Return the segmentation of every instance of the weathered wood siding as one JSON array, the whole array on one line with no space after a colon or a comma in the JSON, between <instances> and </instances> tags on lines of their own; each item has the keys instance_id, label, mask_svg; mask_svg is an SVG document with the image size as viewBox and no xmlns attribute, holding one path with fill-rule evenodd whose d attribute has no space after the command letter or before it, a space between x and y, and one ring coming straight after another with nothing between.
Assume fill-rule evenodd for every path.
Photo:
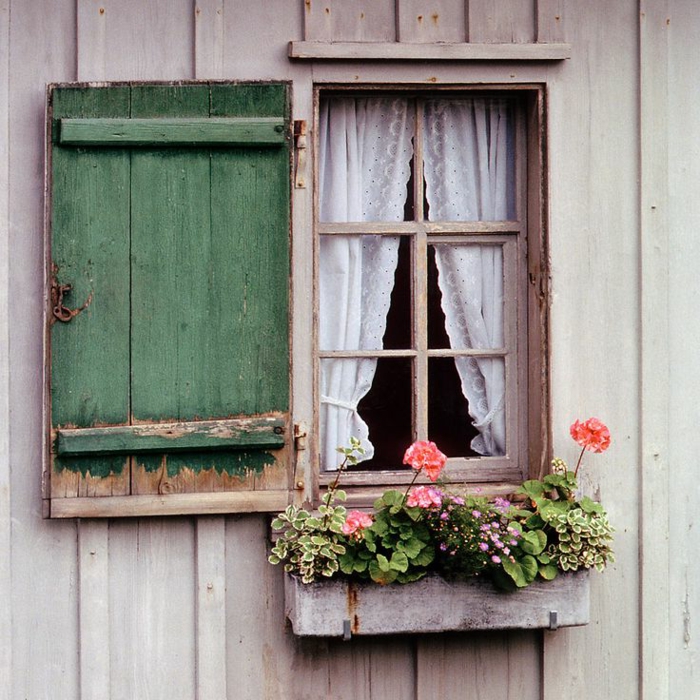
<instances>
[{"instance_id":1,"label":"weathered wood siding","mask_svg":"<svg viewBox=\"0 0 700 700\"><path fill-rule=\"evenodd\" d=\"M699 66L700 13L694 0L605 0L517 3L518 7L565 9L570 59L560 62L293 62L287 58L287 41L304 39L304 8L299 1L143 0L1 0L0 5L0 558L0 696L3 700L160 698L412 699L546 700L587 697L618 700L692 698L697 693L700 580L695 552L700 374L699 253L700 95L695 88ZM282 572L266 564L267 520L261 515L48 522L41 517L44 100L46 83L75 80L172 80L196 78L293 79L295 119L312 120L312 81L454 83L546 82L548 91L549 238L551 259L552 419L555 453L574 458L566 428L574 418L598 414L613 430L614 446L604 455L587 459L585 486L605 500L617 529L617 563L592 581L592 622L587 627L553 632L478 633L340 641L295 640L283 618ZM294 293L300 309L312 278L310 187L294 191ZM310 316L295 318L293 408L296 420L310 417ZM371 12L389 13L394 3L365 3ZM386 27L372 26L372 34L389 41Z\"/></svg>"}]
</instances>

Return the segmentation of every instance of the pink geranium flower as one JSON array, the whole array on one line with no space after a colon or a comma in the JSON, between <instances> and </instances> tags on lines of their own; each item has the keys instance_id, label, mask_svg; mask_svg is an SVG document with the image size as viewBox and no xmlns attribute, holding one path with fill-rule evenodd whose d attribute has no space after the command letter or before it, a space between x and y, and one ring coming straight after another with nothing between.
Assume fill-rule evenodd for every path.
<instances>
[{"instance_id":1,"label":"pink geranium flower","mask_svg":"<svg viewBox=\"0 0 700 700\"><path fill-rule=\"evenodd\" d=\"M426 441L416 441L405 452L403 463L409 465L418 472L424 470L426 474L431 481L436 481L447 460L446 456L439 450L434 442Z\"/></svg>"},{"instance_id":2,"label":"pink geranium flower","mask_svg":"<svg viewBox=\"0 0 700 700\"><path fill-rule=\"evenodd\" d=\"M349 536L353 535L358 536L360 535L361 531L373 524L373 519L370 514L356 510L352 510L347 513L345 522L342 526L341 530L344 535Z\"/></svg>"},{"instance_id":3,"label":"pink geranium flower","mask_svg":"<svg viewBox=\"0 0 700 700\"><path fill-rule=\"evenodd\" d=\"M584 449L599 453L604 451L609 447L611 440L610 432L606 425L596 418L592 417L583 422L576 421L571 425L570 430L571 437Z\"/></svg>"},{"instance_id":4,"label":"pink geranium flower","mask_svg":"<svg viewBox=\"0 0 700 700\"><path fill-rule=\"evenodd\" d=\"M408 507L418 507L423 508L440 507L442 503L442 493L437 489L426 486L420 486L413 489L409 494L406 502Z\"/></svg>"}]
</instances>

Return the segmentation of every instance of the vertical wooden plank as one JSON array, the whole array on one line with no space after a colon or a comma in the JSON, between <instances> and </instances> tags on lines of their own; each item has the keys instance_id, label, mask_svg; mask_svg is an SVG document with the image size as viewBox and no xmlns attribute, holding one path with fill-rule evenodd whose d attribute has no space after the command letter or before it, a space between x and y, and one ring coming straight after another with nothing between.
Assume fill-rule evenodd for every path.
<instances>
[{"instance_id":1,"label":"vertical wooden plank","mask_svg":"<svg viewBox=\"0 0 700 700\"><path fill-rule=\"evenodd\" d=\"M460 635L446 634L418 640L417 682L416 700L427 700L438 697L448 700L539 700L541 684L539 659L541 653L540 632L490 632L478 634Z\"/></svg>"},{"instance_id":2,"label":"vertical wooden plank","mask_svg":"<svg viewBox=\"0 0 700 700\"><path fill-rule=\"evenodd\" d=\"M109 593L110 603L111 696L115 698L167 698L171 700L191 700L196 697L195 564L195 541L193 520L172 518L112 522L110 537Z\"/></svg>"},{"instance_id":3,"label":"vertical wooden plank","mask_svg":"<svg viewBox=\"0 0 700 700\"><path fill-rule=\"evenodd\" d=\"M212 254L210 232L209 153L198 149L147 149L132 152L131 209L131 285L132 303L131 337L132 413L135 422L176 419L189 420L227 415L219 412L218 371L226 371L219 357L208 354L210 347L215 351L221 346L217 339L218 330L208 317L211 306L225 301L209 297L211 281L210 259ZM206 86L170 87L134 86L132 96L132 116L209 116L209 94ZM203 415L202 409L215 412Z\"/></svg>"},{"instance_id":4,"label":"vertical wooden plank","mask_svg":"<svg viewBox=\"0 0 700 700\"><path fill-rule=\"evenodd\" d=\"M227 698L226 651L226 579L225 572L226 562L225 531L226 525L224 517L201 517L196 519L196 576L197 580L196 623L196 661L197 697L202 700Z\"/></svg>"},{"instance_id":5,"label":"vertical wooden plank","mask_svg":"<svg viewBox=\"0 0 700 700\"><path fill-rule=\"evenodd\" d=\"M565 41L564 26L564 0L536 0L536 41L539 43L556 43Z\"/></svg>"},{"instance_id":6,"label":"vertical wooden plank","mask_svg":"<svg viewBox=\"0 0 700 700\"><path fill-rule=\"evenodd\" d=\"M226 45L226 40L224 16L226 6L224 0L197 0L195 7L195 78L200 79L215 79L225 78L224 58Z\"/></svg>"},{"instance_id":7,"label":"vertical wooden plank","mask_svg":"<svg viewBox=\"0 0 700 700\"><path fill-rule=\"evenodd\" d=\"M535 0L469 0L468 13L469 41L473 43L531 43L535 41Z\"/></svg>"},{"instance_id":8,"label":"vertical wooden plank","mask_svg":"<svg viewBox=\"0 0 700 700\"><path fill-rule=\"evenodd\" d=\"M11 572L12 564L11 541L10 444L10 404L9 400L10 358L9 331L10 304L9 271L10 260L9 253L9 133L10 23L10 9L9 0L1 0L0 5L0 556L5 563L0 569L0 599L6 602L0 608L0 678L6 679L0 686L0 700L11 700L12 676L12 626L11 605L6 603L11 600Z\"/></svg>"},{"instance_id":9,"label":"vertical wooden plank","mask_svg":"<svg viewBox=\"0 0 700 700\"><path fill-rule=\"evenodd\" d=\"M110 696L109 599L109 522L94 522L80 521L78 525L79 615L80 645L80 678L81 698L93 700L109 700Z\"/></svg>"},{"instance_id":10,"label":"vertical wooden plank","mask_svg":"<svg viewBox=\"0 0 700 700\"><path fill-rule=\"evenodd\" d=\"M670 649L669 626L670 612L669 546L670 524L670 463L669 458L670 368L669 229L669 164L668 160L669 92L668 58L669 54L669 3L665 0L640 0L640 152L641 324L641 401L640 405L641 449L641 515L640 519L641 567L641 699L670 697Z\"/></svg>"},{"instance_id":11,"label":"vertical wooden plank","mask_svg":"<svg viewBox=\"0 0 700 700\"><path fill-rule=\"evenodd\" d=\"M640 415L633 407L639 406L640 353L639 348L639 138L638 133L639 85L638 33L620 31L639 22L637 1L609 4L602 1L591 3L567 3L567 38L573 46L588 47L566 63L566 77L554 68L548 83L549 107L547 122L551 275L551 366L553 454L575 463L577 449L568 436L568 427L576 418L597 415L611 428L614 443L606 454L586 456L580 475L583 492L604 501L615 529L616 563L591 581L591 623L585 627L545 635L543 662L543 700L583 696L637 700L639 696L639 534ZM606 319L596 313L585 318L578 312L583 308L615 309ZM606 46L609 50L602 54L595 46Z\"/></svg>"},{"instance_id":12,"label":"vertical wooden plank","mask_svg":"<svg viewBox=\"0 0 700 700\"><path fill-rule=\"evenodd\" d=\"M7 260L10 303L0 313L13 331L9 350L11 419L1 430L9 430L9 459L7 466L11 515L11 558L4 561L1 569L11 577L11 592L2 605L11 612L11 673L2 676L2 692L10 698L43 698L49 689L54 696L74 700L79 697L79 676L77 598L77 537L75 523L52 523L42 520L38 467L42 460L42 401L44 357L41 341L44 317L44 242L41 235L44 221L43 199L45 140L45 84L51 81L75 79L75 21L73 0L57 0L49 12L43 3L12 2L3 31L10 30L9 75L0 77L9 99L8 180L0 176L1 188L7 189L7 209L1 208L0 221L9 220L8 249L12 255L2 258L1 269Z\"/></svg>"},{"instance_id":13,"label":"vertical wooden plank","mask_svg":"<svg viewBox=\"0 0 700 700\"><path fill-rule=\"evenodd\" d=\"M332 14L334 9L333 0L304 0L304 36L306 41L316 41L329 42L332 40L333 22Z\"/></svg>"},{"instance_id":14,"label":"vertical wooden plank","mask_svg":"<svg viewBox=\"0 0 700 700\"><path fill-rule=\"evenodd\" d=\"M668 84L669 186L669 340L669 367L671 372L669 426L669 468L673 471L668 499L673 508L670 523L669 553L671 564L670 587L670 682L669 697L691 697L700 685L700 636L696 632L700 616L700 578L697 559L696 534L700 525L697 503L697 473L695 467L697 449L696 428L700 420L697 398L700 393L700 360L687 349L700 345L700 316L697 312L697 300L700 296L700 280L697 271L700 260L700 237L689 234L700 229L700 202L695 193L700 177L700 101L695 90L688 92L688 86L693 85L698 69L698 52L692 49L700 32L700 15L694 0L682 0L670 4Z\"/></svg>"},{"instance_id":15,"label":"vertical wooden plank","mask_svg":"<svg viewBox=\"0 0 700 700\"><path fill-rule=\"evenodd\" d=\"M333 5L332 16L332 41L377 42L381 41L392 42L396 40L395 0L357 0L351 3L336 0Z\"/></svg>"},{"instance_id":16,"label":"vertical wooden plank","mask_svg":"<svg viewBox=\"0 0 700 700\"><path fill-rule=\"evenodd\" d=\"M194 12L191 0L170 0L166 3L145 3L139 0L77 0L78 24L78 63L80 80L174 80L194 77Z\"/></svg>"},{"instance_id":17,"label":"vertical wooden plank","mask_svg":"<svg viewBox=\"0 0 700 700\"><path fill-rule=\"evenodd\" d=\"M62 303L71 308L86 307L68 323L53 322L51 328L51 418L53 427L68 425L80 427L126 423L129 419L129 209L129 155L122 150L65 148L54 147L52 151L51 266L57 284L72 286ZM128 493L128 475L125 458L109 457L100 460L56 459L52 479L52 494L64 496L66 481L73 484L76 473L81 474L76 495L120 495ZM53 96L53 121L65 116L127 116L129 107L128 89L124 88L94 91L64 88L55 90ZM88 475L102 479L93 482Z\"/></svg>"},{"instance_id":18,"label":"vertical wooden plank","mask_svg":"<svg viewBox=\"0 0 700 700\"><path fill-rule=\"evenodd\" d=\"M464 3L460 2L455 3L448 0L397 0L397 40L404 43L464 42L466 38L466 20Z\"/></svg>"}]
</instances>

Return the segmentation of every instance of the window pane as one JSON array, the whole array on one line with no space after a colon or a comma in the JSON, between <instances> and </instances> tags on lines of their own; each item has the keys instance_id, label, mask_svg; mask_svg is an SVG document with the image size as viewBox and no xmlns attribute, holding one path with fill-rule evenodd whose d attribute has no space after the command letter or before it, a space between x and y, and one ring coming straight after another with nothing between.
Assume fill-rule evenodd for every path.
<instances>
[{"instance_id":1,"label":"window pane","mask_svg":"<svg viewBox=\"0 0 700 700\"><path fill-rule=\"evenodd\" d=\"M411 174L411 160L413 155L414 111L405 97L396 96L363 98L335 96L321 101L319 128L319 160L320 218L321 222L403 221L407 196L407 187Z\"/></svg>"},{"instance_id":2,"label":"window pane","mask_svg":"<svg viewBox=\"0 0 700 700\"><path fill-rule=\"evenodd\" d=\"M381 349L387 321L387 316L392 300L392 293L399 256L399 237L375 236L348 236L334 235L321 237L320 243L319 298L319 334L321 350L370 350Z\"/></svg>"},{"instance_id":3,"label":"window pane","mask_svg":"<svg viewBox=\"0 0 700 700\"><path fill-rule=\"evenodd\" d=\"M466 98L426 100L424 110L424 163L430 221L491 221L515 219L515 139L511 103L502 99Z\"/></svg>"},{"instance_id":4,"label":"window pane","mask_svg":"<svg viewBox=\"0 0 700 700\"><path fill-rule=\"evenodd\" d=\"M432 348L450 347L454 349L481 349L502 348L504 344L504 294L503 251L501 245L470 245L436 244L429 260L429 341Z\"/></svg>"},{"instance_id":5,"label":"window pane","mask_svg":"<svg viewBox=\"0 0 700 700\"><path fill-rule=\"evenodd\" d=\"M471 449L478 454L488 456L504 456L506 449L505 398L506 383L505 370L505 361L501 358L467 357L456 357L454 361L460 379L461 389L469 404L469 413L472 418L471 424L480 432L471 442ZM464 430L469 430L465 425Z\"/></svg>"},{"instance_id":6,"label":"window pane","mask_svg":"<svg viewBox=\"0 0 700 700\"><path fill-rule=\"evenodd\" d=\"M448 357L431 357L428 363L428 427L429 439L435 442L448 457L478 456L471 447L471 441L480 434L473 426L469 413L469 404L461 389L461 382L454 358Z\"/></svg>"},{"instance_id":7,"label":"window pane","mask_svg":"<svg viewBox=\"0 0 700 700\"><path fill-rule=\"evenodd\" d=\"M324 470L335 470L340 462L336 447L347 445L350 435L360 438L370 458L360 463L359 468L396 468L401 465L403 453L412 440L412 381L411 360L406 358L356 359L336 359L326 358L321 360L321 463Z\"/></svg>"}]
</instances>

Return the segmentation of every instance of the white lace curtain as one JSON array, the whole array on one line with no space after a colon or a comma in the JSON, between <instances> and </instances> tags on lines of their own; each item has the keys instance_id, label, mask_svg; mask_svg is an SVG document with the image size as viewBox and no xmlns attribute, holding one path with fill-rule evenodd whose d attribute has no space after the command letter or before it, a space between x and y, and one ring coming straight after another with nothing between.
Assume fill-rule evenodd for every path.
<instances>
[{"instance_id":1,"label":"white lace curtain","mask_svg":"<svg viewBox=\"0 0 700 700\"><path fill-rule=\"evenodd\" d=\"M319 156L320 217L323 222L403 221L407 182L410 177L414 115L403 98L348 98L332 99L322 105L319 128ZM320 240L320 350L381 350L398 258L399 237L327 235ZM367 425L358 413L358 404L372 386L377 359L327 358L321 361L321 461L324 469L336 469L339 461L336 447L347 444L349 436L355 436L364 444L366 460L374 456Z\"/></svg>"},{"instance_id":2,"label":"white lace curtain","mask_svg":"<svg viewBox=\"0 0 700 700\"><path fill-rule=\"evenodd\" d=\"M394 97L366 98L338 97L323 103L320 116L319 153L320 218L323 222L403 221L412 154L413 111L406 99ZM424 131L424 164L430 220L507 220L512 214L512 153L506 107L492 100L433 100L426 104ZM326 235L320 241L320 350L381 350L398 256L399 237ZM493 348L503 346L503 260L500 246L435 245L447 334L452 348ZM350 435L362 440L368 460L373 454L367 426L357 411L358 404L372 386L377 360L365 358L324 358L321 362L321 459L324 470L338 468L337 446L345 445ZM502 359L456 358L456 365L473 421L480 433L471 443L475 452L489 456L505 453L505 366Z\"/></svg>"},{"instance_id":3,"label":"white lace curtain","mask_svg":"<svg viewBox=\"0 0 700 700\"><path fill-rule=\"evenodd\" d=\"M425 177L430 220L450 221L505 220L512 217L513 163L512 133L506 104L496 100L441 100L427 101L425 111ZM451 347L457 349L483 349L504 347L503 252L499 245L435 245L442 306ZM455 357L463 394L468 400L470 414L479 433L471 443L472 449L481 455L501 455L505 453L505 362L499 358Z\"/></svg>"}]
</instances>

